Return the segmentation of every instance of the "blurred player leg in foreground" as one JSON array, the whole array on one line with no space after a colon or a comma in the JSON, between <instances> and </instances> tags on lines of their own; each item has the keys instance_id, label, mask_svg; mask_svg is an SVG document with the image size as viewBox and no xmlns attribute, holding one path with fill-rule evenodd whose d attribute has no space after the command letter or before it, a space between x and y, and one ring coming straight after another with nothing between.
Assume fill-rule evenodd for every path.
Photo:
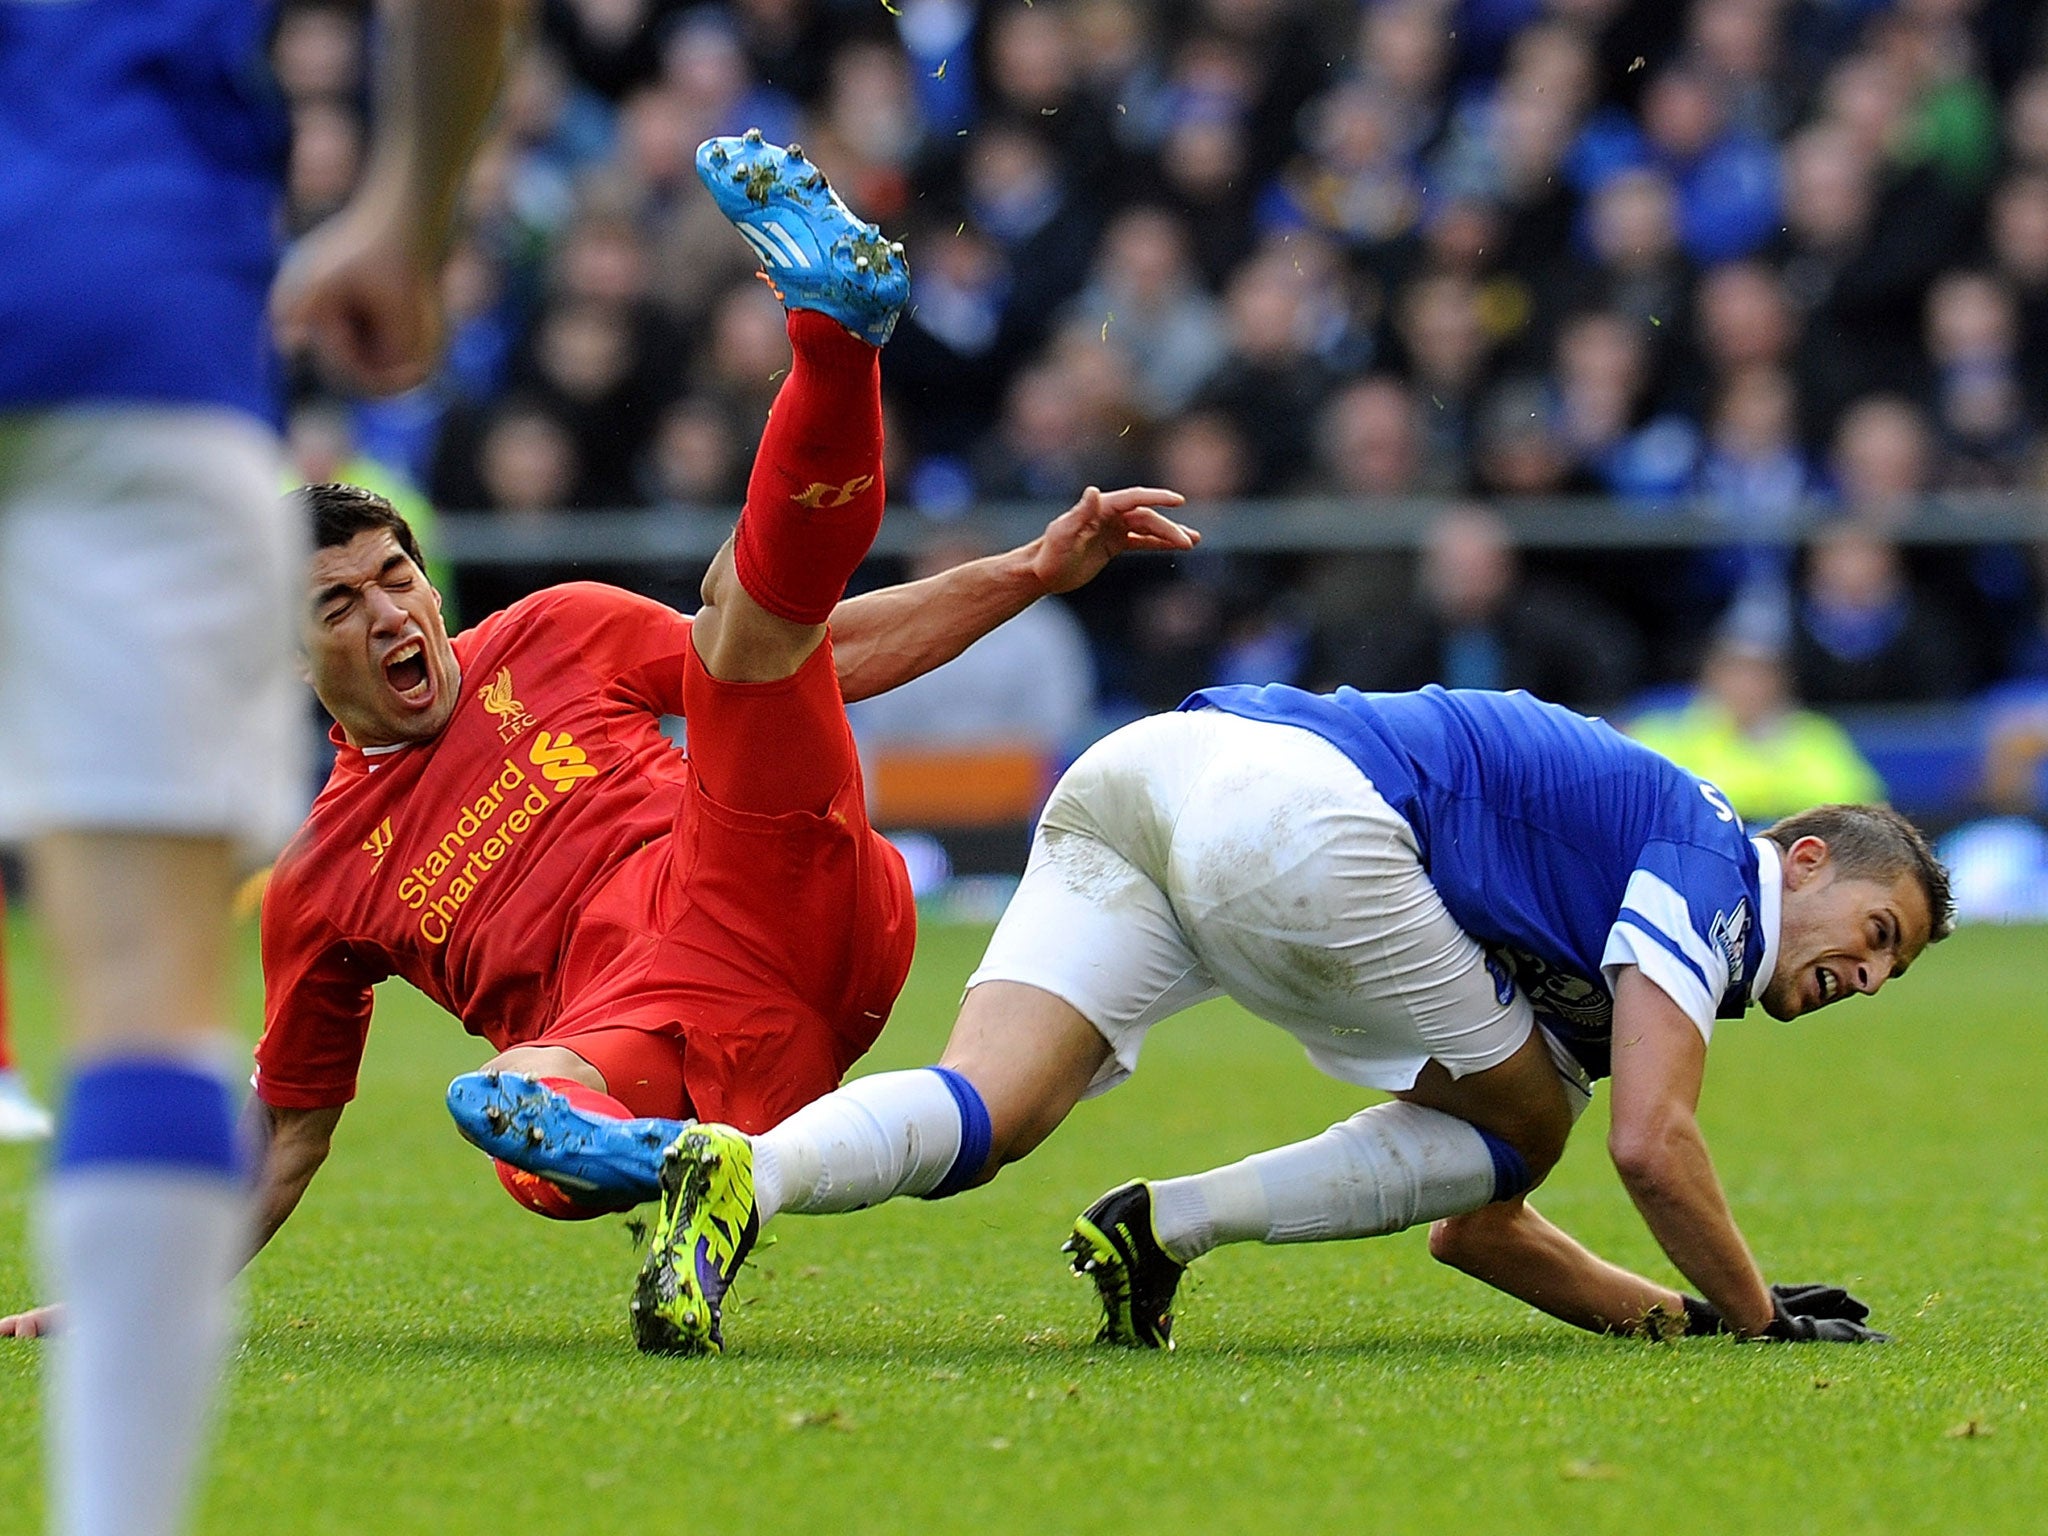
<instances>
[{"instance_id":1,"label":"blurred player leg in foreground","mask_svg":"<svg viewBox=\"0 0 2048 1536\"><path fill-rule=\"evenodd\" d=\"M6 987L7 970L4 947L0 947L0 1143L47 1140L54 1123L47 1110L36 1101L19 1075L12 1051ZM4 932L4 896L0 896L0 932Z\"/></svg>"},{"instance_id":2,"label":"blurred player leg in foreground","mask_svg":"<svg viewBox=\"0 0 2048 1536\"><path fill-rule=\"evenodd\" d=\"M0 54L0 134L11 148L0 222L0 713L18 735L0 779L0 829L30 841L32 873L57 970L70 1078L41 1216L45 1257L67 1319L51 1355L52 1524L78 1536L171 1532L182 1526L232 1318L228 1283L249 1245L246 1152L235 1125L227 922L239 864L283 839L301 807L301 721L290 651L304 531L277 497L276 382L264 329L284 126L259 79L270 15L251 0L176 0L172 7L4 5L8 42ZM500 73L510 11L506 4L392 0L384 6L378 137L361 197L302 249L279 309L291 335L322 345L338 372L369 388L405 388L425 375L439 334L435 281L457 182Z\"/></svg>"}]
</instances>

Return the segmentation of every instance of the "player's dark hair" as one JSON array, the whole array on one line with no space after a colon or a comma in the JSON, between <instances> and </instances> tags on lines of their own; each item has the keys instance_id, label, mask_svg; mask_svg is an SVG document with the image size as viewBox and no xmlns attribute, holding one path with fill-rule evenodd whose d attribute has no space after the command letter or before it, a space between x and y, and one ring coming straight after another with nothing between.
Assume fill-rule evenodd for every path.
<instances>
[{"instance_id":1,"label":"player's dark hair","mask_svg":"<svg viewBox=\"0 0 2048 1536\"><path fill-rule=\"evenodd\" d=\"M1831 860L1843 877L1889 883L1903 874L1912 874L1926 898L1932 920L1931 941L1943 940L1955 928L1955 913L1949 873L1918 828L1898 812L1884 805L1827 804L1783 818L1765 830L1765 835L1786 851L1801 837L1814 836L1826 843Z\"/></svg>"},{"instance_id":2,"label":"player's dark hair","mask_svg":"<svg viewBox=\"0 0 2048 1536\"><path fill-rule=\"evenodd\" d=\"M343 483L328 483L304 487L292 494L306 507L311 521L316 548L343 547L364 531L383 530L391 532L400 548L424 573L426 562L416 537L408 522L386 498L364 487Z\"/></svg>"}]
</instances>

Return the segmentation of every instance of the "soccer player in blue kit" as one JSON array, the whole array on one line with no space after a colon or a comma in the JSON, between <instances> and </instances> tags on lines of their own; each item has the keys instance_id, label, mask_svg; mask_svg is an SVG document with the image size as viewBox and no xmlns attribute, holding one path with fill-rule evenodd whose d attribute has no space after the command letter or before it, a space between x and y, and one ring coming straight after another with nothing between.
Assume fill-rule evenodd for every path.
<instances>
[{"instance_id":1,"label":"soccer player in blue kit","mask_svg":"<svg viewBox=\"0 0 2048 1536\"><path fill-rule=\"evenodd\" d=\"M1576 1325L1599 1331L1723 1332L1781 1340L1866 1340L1866 1308L1833 1286L1768 1286L1728 1210L1695 1115L1712 1028L1755 1002L1785 1020L1884 985L1952 925L1947 875L1912 825L1885 807L1821 806L1751 837L1715 788L1598 722L1518 693L1310 694L1278 686L1216 688L1104 738L1064 775L1045 810L1022 883L974 976L939 1066L858 1079L753 1138L714 1124L679 1128L662 1168L663 1202L641 1287L668 1296L678 1353L721 1347L720 1304L762 1225L778 1213L852 1211L899 1195L945 1196L980 1183L1032 1149L1084 1098L1126 1078L1152 1025L1224 992L1297 1037L1322 1072L1394 1095L1303 1143L1193 1177L1122 1185L1084 1213L1067 1248L1102 1292L1106 1339L1139 1346L1169 1344L1172 1294L1186 1264L1222 1242L1361 1238L1431 1221L1435 1256ZM1645 1221L1697 1298L1604 1262L1528 1205L1601 1076L1612 1076L1611 1157Z\"/></svg>"},{"instance_id":2,"label":"soccer player in blue kit","mask_svg":"<svg viewBox=\"0 0 2048 1536\"><path fill-rule=\"evenodd\" d=\"M264 56L275 14L265 0L0 0L0 697L10 741L0 772L0 833L28 841L38 905L57 965L70 1081L40 1211L44 1256L67 1318L53 1346L48 1399L53 1528L81 1536L147 1536L180 1527L231 1324L229 1281L252 1241L246 1155L234 1123L228 920L240 862L273 853L304 809L304 718L291 658L307 531L280 496L279 379L265 320L270 305L283 340L315 346L334 375L374 392L418 384L439 350L439 274L464 169L503 70L515 0L381 0L376 132L361 189L345 210L301 244L274 289L285 120ZM16 1336L41 1332L41 1313L9 1321Z\"/></svg>"}]
</instances>

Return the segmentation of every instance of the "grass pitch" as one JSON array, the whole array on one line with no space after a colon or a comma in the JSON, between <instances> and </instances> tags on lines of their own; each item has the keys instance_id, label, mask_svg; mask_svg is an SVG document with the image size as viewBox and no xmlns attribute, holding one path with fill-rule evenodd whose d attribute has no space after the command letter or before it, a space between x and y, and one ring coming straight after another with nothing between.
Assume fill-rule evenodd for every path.
<instances>
[{"instance_id":1,"label":"grass pitch","mask_svg":"<svg viewBox=\"0 0 2048 1536\"><path fill-rule=\"evenodd\" d=\"M1124 1176L1183 1172L1308 1134L1361 1106L1361 1094L1316 1075L1281 1033L1219 1004L1161 1028L1134 1083L1082 1109L1042 1151L988 1189L946 1204L778 1222L727 1312L728 1357L697 1361L642 1360L629 1346L623 1307L637 1260L620 1221L555 1226L516 1210L445 1119L440 1088L485 1051L402 985L382 997L361 1093L300 1213L249 1271L247 1339L236 1364L202 1512L204 1532L935 1531L1809 1532L2038 1532L2048 1473L2048 1177L2039 1100L2047 1054L2039 995L2048 934L1977 929L1941 946L1896 990L1789 1029L1757 1016L1719 1029L1703 1114L1734 1206L1771 1276L1850 1283L1899 1337L1886 1348L1643 1343L1589 1338L1433 1265L1419 1231L1365 1243L1219 1251L1190 1276L1171 1356L1092 1348L1093 1296L1055 1252L1075 1211ZM1537 1203L1613 1258L1668 1274L1605 1162L1598 1105ZM922 1063L937 1051L983 934L935 928L869 1070ZM39 1527L37 1346L0 1340L0 1533ZM37 1154L0 1147L0 1303L29 1299L24 1212ZM21 1054L46 1083L50 1009L31 935L14 947Z\"/></svg>"}]
</instances>

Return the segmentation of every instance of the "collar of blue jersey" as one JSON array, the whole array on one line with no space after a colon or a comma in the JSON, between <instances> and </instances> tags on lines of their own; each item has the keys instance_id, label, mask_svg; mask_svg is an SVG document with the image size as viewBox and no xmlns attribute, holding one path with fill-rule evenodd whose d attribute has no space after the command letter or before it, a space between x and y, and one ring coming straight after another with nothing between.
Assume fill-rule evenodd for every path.
<instances>
[{"instance_id":1,"label":"collar of blue jersey","mask_svg":"<svg viewBox=\"0 0 2048 1536\"><path fill-rule=\"evenodd\" d=\"M1754 1003L1772 979L1778 958L1782 912L1782 854L1775 842L1768 837L1758 836L1751 839L1758 857L1759 922L1764 946L1761 959L1749 989L1749 1000Z\"/></svg>"}]
</instances>

